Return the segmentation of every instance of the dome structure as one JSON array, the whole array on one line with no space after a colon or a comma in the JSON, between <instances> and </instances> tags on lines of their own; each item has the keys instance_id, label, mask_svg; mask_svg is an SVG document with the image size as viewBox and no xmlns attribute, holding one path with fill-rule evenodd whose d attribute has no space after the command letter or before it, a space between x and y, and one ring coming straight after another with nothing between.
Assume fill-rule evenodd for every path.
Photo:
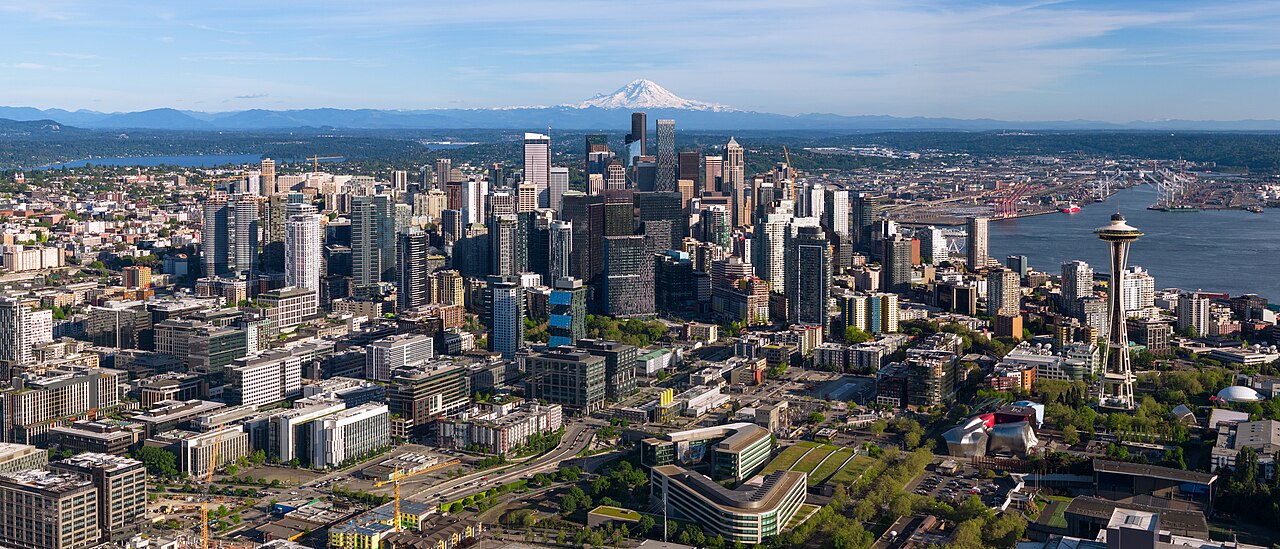
<instances>
[{"instance_id":1,"label":"dome structure","mask_svg":"<svg viewBox=\"0 0 1280 549\"><path fill-rule=\"evenodd\" d=\"M1230 386L1218 392L1217 395L1218 399L1227 402L1254 402L1263 400L1259 393L1255 390L1251 388L1243 386Z\"/></svg>"}]
</instances>

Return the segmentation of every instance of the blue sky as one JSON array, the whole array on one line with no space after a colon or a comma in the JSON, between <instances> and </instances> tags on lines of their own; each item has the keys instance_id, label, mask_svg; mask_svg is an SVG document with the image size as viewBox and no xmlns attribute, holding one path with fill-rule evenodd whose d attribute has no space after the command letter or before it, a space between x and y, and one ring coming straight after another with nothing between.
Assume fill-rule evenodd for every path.
<instances>
[{"instance_id":1,"label":"blue sky","mask_svg":"<svg viewBox=\"0 0 1280 549\"><path fill-rule=\"evenodd\" d=\"M774 0L623 1L513 0L474 1L138 2L39 0L0 0L0 105L117 111L167 107L208 111L325 107L406 109L562 104L613 90L638 77L653 80L681 96L751 110L786 113L819 112L1029 120L1280 119L1280 1L1229 2L1141 1L1034 2Z\"/></svg>"}]
</instances>

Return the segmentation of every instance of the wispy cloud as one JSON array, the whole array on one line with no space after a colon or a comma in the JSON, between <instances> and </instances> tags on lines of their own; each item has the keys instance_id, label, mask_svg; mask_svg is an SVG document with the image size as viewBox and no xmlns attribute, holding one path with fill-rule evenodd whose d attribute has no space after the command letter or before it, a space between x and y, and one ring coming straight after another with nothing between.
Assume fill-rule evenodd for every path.
<instances>
[{"instance_id":1,"label":"wispy cloud","mask_svg":"<svg viewBox=\"0 0 1280 549\"><path fill-rule=\"evenodd\" d=\"M15 63L3 65L4 67L12 69L23 70L48 70L54 68L50 66L42 64L29 62L18 62L20 63Z\"/></svg>"},{"instance_id":2,"label":"wispy cloud","mask_svg":"<svg viewBox=\"0 0 1280 549\"><path fill-rule=\"evenodd\" d=\"M263 93L258 93L256 94L238 95L233 97L233 99L248 100L264 98L269 96L269 94Z\"/></svg>"}]
</instances>

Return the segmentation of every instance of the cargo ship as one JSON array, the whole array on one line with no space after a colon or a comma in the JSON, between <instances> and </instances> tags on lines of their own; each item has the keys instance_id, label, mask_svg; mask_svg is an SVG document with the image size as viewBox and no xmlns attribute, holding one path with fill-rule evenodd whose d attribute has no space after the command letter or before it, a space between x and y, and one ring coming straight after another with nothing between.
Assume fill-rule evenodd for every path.
<instances>
[{"instance_id":1,"label":"cargo ship","mask_svg":"<svg viewBox=\"0 0 1280 549\"><path fill-rule=\"evenodd\" d=\"M1065 206L1060 209L1061 212L1069 214L1081 212L1081 208L1076 204L1072 203Z\"/></svg>"}]
</instances>

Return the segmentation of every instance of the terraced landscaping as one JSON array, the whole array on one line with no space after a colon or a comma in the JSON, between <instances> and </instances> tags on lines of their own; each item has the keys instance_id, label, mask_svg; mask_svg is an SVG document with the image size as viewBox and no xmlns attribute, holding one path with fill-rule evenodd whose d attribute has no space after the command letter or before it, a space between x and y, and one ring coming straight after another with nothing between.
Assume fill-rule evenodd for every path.
<instances>
[{"instance_id":1,"label":"terraced landscaping","mask_svg":"<svg viewBox=\"0 0 1280 549\"><path fill-rule=\"evenodd\" d=\"M806 446L802 444L797 444L786 449L778 456L765 466L761 473L767 474L775 471L788 469L810 450L814 446Z\"/></svg>"},{"instance_id":2,"label":"terraced landscaping","mask_svg":"<svg viewBox=\"0 0 1280 549\"><path fill-rule=\"evenodd\" d=\"M831 478L831 482L839 484L851 484L857 480L868 468L876 462L875 459L865 455L859 455L850 461Z\"/></svg>"},{"instance_id":3,"label":"terraced landscaping","mask_svg":"<svg viewBox=\"0 0 1280 549\"><path fill-rule=\"evenodd\" d=\"M842 448L831 454L809 475L808 482L809 485L817 485L824 481L841 467L853 454L853 450L848 448Z\"/></svg>"},{"instance_id":4,"label":"terraced landscaping","mask_svg":"<svg viewBox=\"0 0 1280 549\"><path fill-rule=\"evenodd\" d=\"M825 445L811 451L806 455L797 463L790 468L790 470L810 473L821 464L826 457L839 449L838 447Z\"/></svg>"}]
</instances>

